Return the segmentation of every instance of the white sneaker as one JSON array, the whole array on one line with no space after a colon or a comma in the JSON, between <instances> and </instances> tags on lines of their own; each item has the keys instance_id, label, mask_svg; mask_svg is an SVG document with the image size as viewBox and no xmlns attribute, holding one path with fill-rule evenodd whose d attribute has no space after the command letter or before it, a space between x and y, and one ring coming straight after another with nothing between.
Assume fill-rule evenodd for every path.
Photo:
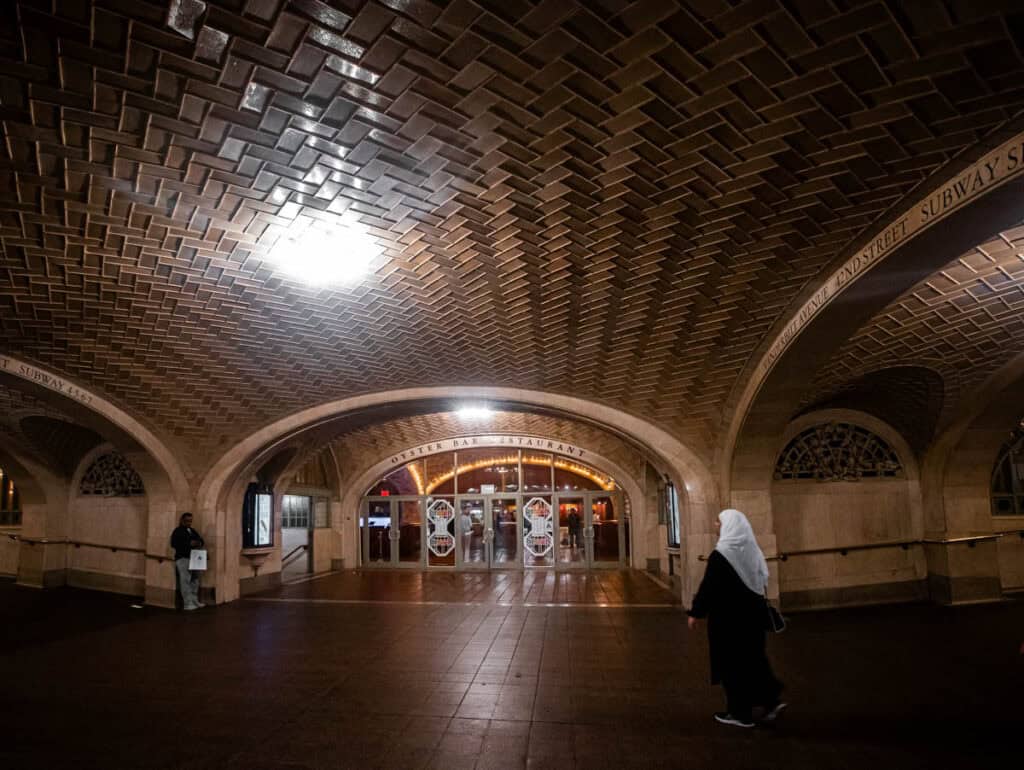
<instances>
[{"instance_id":1,"label":"white sneaker","mask_svg":"<svg viewBox=\"0 0 1024 770\"><path fill-rule=\"evenodd\" d=\"M185 606L183 607L184 611L193 611L198 609L203 605L196 605L194 606Z\"/></svg>"},{"instance_id":2,"label":"white sneaker","mask_svg":"<svg viewBox=\"0 0 1024 770\"><path fill-rule=\"evenodd\" d=\"M788 706L786 702L781 701L771 709L765 713L762 719L767 722L773 722L785 711Z\"/></svg>"},{"instance_id":3,"label":"white sneaker","mask_svg":"<svg viewBox=\"0 0 1024 770\"><path fill-rule=\"evenodd\" d=\"M721 723L740 727L749 728L754 727L755 723L752 721L744 721L726 712L717 712L713 715L715 720Z\"/></svg>"},{"instance_id":4,"label":"white sneaker","mask_svg":"<svg viewBox=\"0 0 1024 770\"><path fill-rule=\"evenodd\" d=\"M203 608L207 606L205 603L199 602L197 604L197 608Z\"/></svg>"}]
</instances>

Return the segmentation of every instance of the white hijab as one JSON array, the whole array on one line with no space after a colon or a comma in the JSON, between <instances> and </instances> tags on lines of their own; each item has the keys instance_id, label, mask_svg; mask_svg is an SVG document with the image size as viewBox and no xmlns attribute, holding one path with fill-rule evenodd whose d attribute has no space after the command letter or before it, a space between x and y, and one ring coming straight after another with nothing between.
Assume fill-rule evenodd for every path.
<instances>
[{"instance_id":1,"label":"white hijab","mask_svg":"<svg viewBox=\"0 0 1024 770\"><path fill-rule=\"evenodd\" d=\"M718 516L721 526L719 539L715 549L725 557L747 587L758 594L764 593L767 585L769 574L765 558L757 543L750 523L744 514L734 509L725 509Z\"/></svg>"}]
</instances>

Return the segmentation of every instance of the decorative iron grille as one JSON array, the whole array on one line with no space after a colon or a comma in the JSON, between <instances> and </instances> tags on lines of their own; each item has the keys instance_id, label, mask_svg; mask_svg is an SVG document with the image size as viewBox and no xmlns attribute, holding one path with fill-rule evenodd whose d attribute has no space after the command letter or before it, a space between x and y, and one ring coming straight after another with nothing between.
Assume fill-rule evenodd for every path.
<instances>
[{"instance_id":1,"label":"decorative iron grille","mask_svg":"<svg viewBox=\"0 0 1024 770\"><path fill-rule=\"evenodd\" d=\"M903 468L898 456L887 442L867 429L843 421L812 426L792 439L781 454L777 462L774 475L777 480L855 481L864 478L898 477L903 475Z\"/></svg>"},{"instance_id":2,"label":"decorative iron grille","mask_svg":"<svg viewBox=\"0 0 1024 770\"><path fill-rule=\"evenodd\" d=\"M98 457L89 467L81 479L79 494L113 497L139 496L145 494L144 486L141 478L124 456L113 450Z\"/></svg>"}]
</instances>

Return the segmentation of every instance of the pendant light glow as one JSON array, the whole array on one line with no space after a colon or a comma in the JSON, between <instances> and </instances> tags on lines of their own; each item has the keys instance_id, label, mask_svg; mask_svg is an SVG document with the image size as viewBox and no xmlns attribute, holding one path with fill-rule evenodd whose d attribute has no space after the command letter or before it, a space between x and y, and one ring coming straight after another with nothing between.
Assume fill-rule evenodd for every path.
<instances>
[{"instance_id":1,"label":"pendant light glow","mask_svg":"<svg viewBox=\"0 0 1024 770\"><path fill-rule=\"evenodd\" d=\"M477 420L490 418L493 413L492 409L486 405L480 404L467 404L457 409L456 414L459 418L464 419Z\"/></svg>"},{"instance_id":2,"label":"pendant light glow","mask_svg":"<svg viewBox=\"0 0 1024 770\"><path fill-rule=\"evenodd\" d=\"M381 255L383 249L358 223L339 221L330 224L299 216L294 224L282 233L268 255L268 259L279 271L310 285L321 286L354 283L368 272L373 261Z\"/></svg>"}]
</instances>

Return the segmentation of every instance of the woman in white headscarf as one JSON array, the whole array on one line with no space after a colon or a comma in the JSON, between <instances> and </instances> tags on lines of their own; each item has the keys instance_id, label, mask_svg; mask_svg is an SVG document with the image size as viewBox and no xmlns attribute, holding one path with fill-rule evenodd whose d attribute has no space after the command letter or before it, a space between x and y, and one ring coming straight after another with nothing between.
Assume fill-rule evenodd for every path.
<instances>
[{"instance_id":1,"label":"woman in white headscarf","mask_svg":"<svg viewBox=\"0 0 1024 770\"><path fill-rule=\"evenodd\" d=\"M707 561L706 572L688 614L688 626L694 630L698 619L707 618L712 682L724 686L728 711L716 713L713 717L721 723L744 727L754 727L754 708L763 708L762 720L773 721L786 706L778 699L783 687L773 674L765 652L765 640L767 612L765 594L769 575L765 559L756 541L751 525L742 512L728 508L719 514L715 525L720 531L718 543Z\"/></svg>"}]
</instances>

